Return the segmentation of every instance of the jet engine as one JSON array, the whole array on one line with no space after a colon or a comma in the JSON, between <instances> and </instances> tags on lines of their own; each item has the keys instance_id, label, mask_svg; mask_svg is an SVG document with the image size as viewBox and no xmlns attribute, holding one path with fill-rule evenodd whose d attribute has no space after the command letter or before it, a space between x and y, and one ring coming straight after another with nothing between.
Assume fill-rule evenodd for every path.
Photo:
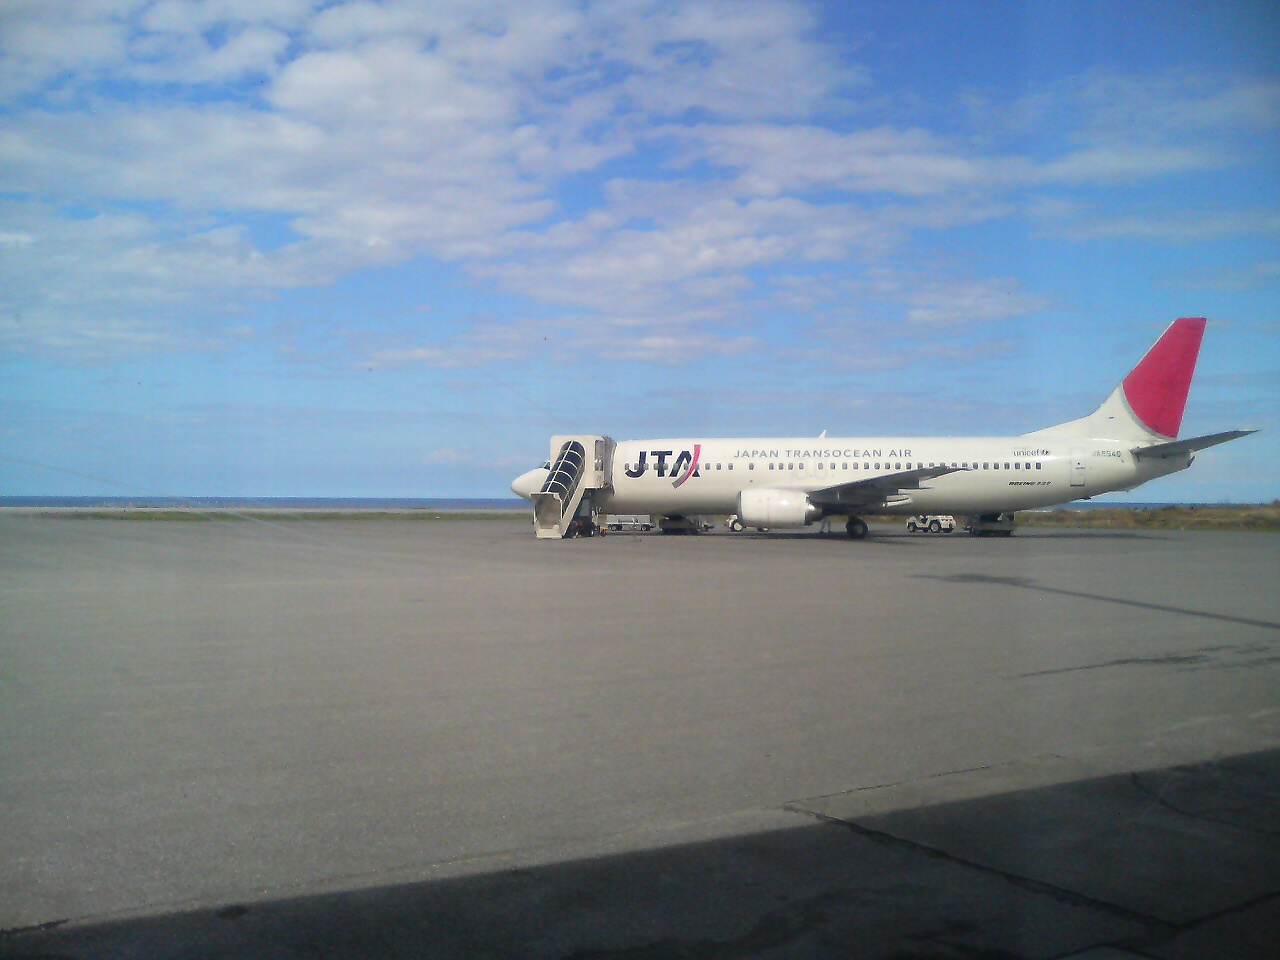
<instances>
[{"instance_id":1,"label":"jet engine","mask_svg":"<svg viewBox=\"0 0 1280 960\"><path fill-rule=\"evenodd\" d=\"M798 527L811 523L821 515L821 511L811 504L804 492L779 489L761 488L741 491L738 498L738 515L744 525L756 527Z\"/></svg>"}]
</instances>

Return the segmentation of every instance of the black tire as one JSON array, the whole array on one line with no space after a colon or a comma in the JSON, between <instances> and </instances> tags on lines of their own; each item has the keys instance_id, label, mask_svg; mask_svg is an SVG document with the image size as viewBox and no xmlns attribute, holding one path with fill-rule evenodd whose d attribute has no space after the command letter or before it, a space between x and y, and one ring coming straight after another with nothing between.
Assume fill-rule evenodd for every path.
<instances>
[{"instance_id":1,"label":"black tire","mask_svg":"<svg viewBox=\"0 0 1280 960\"><path fill-rule=\"evenodd\" d=\"M918 526L914 521L910 521L907 526L908 532L911 533L916 533L918 530Z\"/></svg>"},{"instance_id":2,"label":"black tire","mask_svg":"<svg viewBox=\"0 0 1280 960\"><path fill-rule=\"evenodd\" d=\"M933 520L929 522L928 527L929 532L935 534L941 532L941 523L937 520Z\"/></svg>"},{"instance_id":3,"label":"black tire","mask_svg":"<svg viewBox=\"0 0 1280 960\"><path fill-rule=\"evenodd\" d=\"M846 527L846 532L851 539L859 540L865 538L868 533L868 528L866 523L859 518L853 517L848 520Z\"/></svg>"}]
</instances>

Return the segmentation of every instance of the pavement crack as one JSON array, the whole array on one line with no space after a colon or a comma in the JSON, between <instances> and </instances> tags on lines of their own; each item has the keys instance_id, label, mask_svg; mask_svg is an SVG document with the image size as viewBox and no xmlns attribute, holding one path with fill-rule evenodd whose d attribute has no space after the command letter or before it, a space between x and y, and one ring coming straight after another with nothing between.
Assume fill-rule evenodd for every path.
<instances>
[{"instance_id":1,"label":"pavement crack","mask_svg":"<svg viewBox=\"0 0 1280 960\"><path fill-rule=\"evenodd\" d=\"M1246 912L1274 900L1280 900L1280 892L1271 891L1252 899L1232 905L1178 925L1177 930L1180 933L1193 929L1199 926L1217 921L1234 914Z\"/></svg>"},{"instance_id":2,"label":"pavement crack","mask_svg":"<svg viewBox=\"0 0 1280 960\"><path fill-rule=\"evenodd\" d=\"M848 901L848 894L825 894L795 902L763 914L743 936L723 940L666 938L634 947L580 950L563 956L560 960L665 960L676 957L686 960L735 960L756 955L763 951L785 947L828 921L830 917L829 908Z\"/></svg>"},{"instance_id":3,"label":"pavement crack","mask_svg":"<svg viewBox=\"0 0 1280 960\"><path fill-rule=\"evenodd\" d=\"M1119 666L1148 665L1171 665L1178 666L1204 663L1210 658L1205 654L1196 653L1194 654L1172 654L1156 657L1135 657L1118 659L1099 663L1069 667L1048 669L1019 674L1017 678L1025 678L1108 668Z\"/></svg>"},{"instance_id":4,"label":"pavement crack","mask_svg":"<svg viewBox=\"0 0 1280 960\"><path fill-rule=\"evenodd\" d=\"M1137 791L1158 806L1178 815L1202 822L1266 836L1276 836L1275 831L1236 822L1207 813L1190 810L1180 806L1165 797L1162 791L1155 788L1145 781L1141 772L1130 773L1130 782Z\"/></svg>"},{"instance_id":5,"label":"pavement crack","mask_svg":"<svg viewBox=\"0 0 1280 960\"><path fill-rule=\"evenodd\" d=\"M0 938L21 936L33 933L51 931L70 922L69 918L63 918L32 925L0 929Z\"/></svg>"},{"instance_id":6,"label":"pavement crack","mask_svg":"<svg viewBox=\"0 0 1280 960\"><path fill-rule=\"evenodd\" d=\"M945 850L856 823L788 804L781 808L786 811L806 815L825 825L842 828L879 844L913 850L930 858L942 860L996 877L1018 888L1074 906L1096 910L1117 918L1146 926L1150 930L1170 930L1172 925L1162 919L1088 896L1082 893L958 856Z\"/></svg>"}]
</instances>

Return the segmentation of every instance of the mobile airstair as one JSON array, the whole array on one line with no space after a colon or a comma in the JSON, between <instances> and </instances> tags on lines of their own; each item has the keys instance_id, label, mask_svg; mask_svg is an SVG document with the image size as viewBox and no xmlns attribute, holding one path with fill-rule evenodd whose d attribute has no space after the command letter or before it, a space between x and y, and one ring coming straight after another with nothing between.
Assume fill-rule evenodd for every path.
<instances>
[{"instance_id":1,"label":"mobile airstair","mask_svg":"<svg viewBox=\"0 0 1280 960\"><path fill-rule=\"evenodd\" d=\"M575 517L585 517L588 522L600 506L596 501L598 493L611 489L612 465L615 442L610 437L594 436L553 436L550 447L550 472L540 492L533 494L534 518L536 536L540 539L562 538L569 535Z\"/></svg>"}]
</instances>

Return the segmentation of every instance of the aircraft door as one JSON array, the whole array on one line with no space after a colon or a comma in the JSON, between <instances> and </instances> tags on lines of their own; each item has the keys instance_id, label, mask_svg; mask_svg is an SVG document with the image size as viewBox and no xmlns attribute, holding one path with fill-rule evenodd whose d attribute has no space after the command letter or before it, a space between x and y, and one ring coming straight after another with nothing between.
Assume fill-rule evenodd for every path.
<instances>
[{"instance_id":1,"label":"aircraft door","mask_svg":"<svg viewBox=\"0 0 1280 960\"><path fill-rule=\"evenodd\" d=\"M1086 482L1086 451L1079 448L1071 450L1070 467L1070 487L1084 487Z\"/></svg>"}]
</instances>

